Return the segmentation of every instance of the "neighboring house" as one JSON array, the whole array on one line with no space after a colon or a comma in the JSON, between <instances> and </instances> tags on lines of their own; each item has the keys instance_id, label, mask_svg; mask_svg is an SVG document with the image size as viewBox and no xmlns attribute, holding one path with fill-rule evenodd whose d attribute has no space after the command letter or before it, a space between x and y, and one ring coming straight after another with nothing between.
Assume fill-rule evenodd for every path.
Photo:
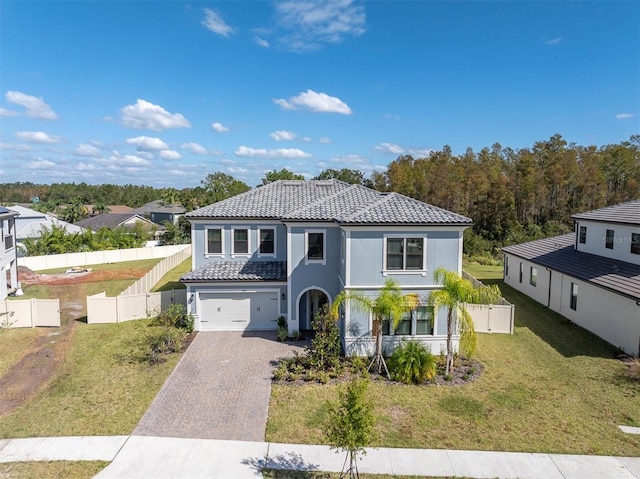
<instances>
[{"instance_id":1,"label":"neighboring house","mask_svg":"<svg viewBox=\"0 0 640 479\"><path fill-rule=\"evenodd\" d=\"M129 229L133 228L136 223L141 223L150 228L158 228L155 224L149 220L135 213L124 213L120 214L116 213L104 213L89 217L77 222L75 225L90 229L97 232L104 227L110 229L114 229L121 227Z\"/></svg>"},{"instance_id":2,"label":"neighboring house","mask_svg":"<svg viewBox=\"0 0 640 479\"><path fill-rule=\"evenodd\" d=\"M107 213L113 213L117 214L128 213L133 213L133 208L129 206L125 205L107 205L106 208L107 208L104 212L94 211L94 205L84 205L87 209L90 216L94 216L98 214Z\"/></svg>"},{"instance_id":3,"label":"neighboring house","mask_svg":"<svg viewBox=\"0 0 640 479\"><path fill-rule=\"evenodd\" d=\"M385 343L391 347L402 338L418 339L430 345L433 352L439 354L446 346L446 311L442 310L434 314L427 304L430 292L440 286L434 284L432 273L439 266L461 273L463 233L473 220L395 193L381 193L359 185L351 185L335 180L322 181L277 181L186 214L192 226L192 271L180 279L187 287L188 304L198 330L277 330L277 317L287 317L289 332L311 329L311 322L319 307L330 302L345 288L359 290L374 297L388 278L396 279L405 293L418 293L422 305L408 314L396 331L385 331ZM340 319L342 342L347 354L365 354L373 350L372 318L367 314L347 309Z\"/></svg>"},{"instance_id":4,"label":"neighboring house","mask_svg":"<svg viewBox=\"0 0 640 479\"><path fill-rule=\"evenodd\" d=\"M7 296L9 292L17 289L18 280L17 265L16 228L15 219L19 213L0 206L0 301L4 300ZM0 317L0 324L3 318Z\"/></svg>"},{"instance_id":5,"label":"neighboring house","mask_svg":"<svg viewBox=\"0 0 640 479\"><path fill-rule=\"evenodd\" d=\"M82 232L84 228L61 220L51 215L18 205L11 206L11 209L20 215L15 219L16 235L16 244L19 246L26 238L39 238L44 228L51 231L54 226L59 227L63 227L67 233L75 233Z\"/></svg>"},{"instance_id":6,"label":"neighboring house","mask_svg":"<svg viewBox=\"0 0 640 479\"><path fill-rule=\"evenodd\" d=\"M155 223L161 225L167 221L175 225L180 217L185 215L186 209L182 206L178 204L166 205L161 201L153 201L133 210L133 212L149 218Z\"/></svg>"},{"instance_id":7,"label":"neighboring house","mask_svg":"<svg viewBox=\"0 0 640 479\"><path fill-rule=\"evenodd\" d=\"M571 216L575 223L575 233L530 242L503 248L504 256L504 282L628 353L637 356L640 352L640 199L629 202Z\"/></svg>"}]
</instances>

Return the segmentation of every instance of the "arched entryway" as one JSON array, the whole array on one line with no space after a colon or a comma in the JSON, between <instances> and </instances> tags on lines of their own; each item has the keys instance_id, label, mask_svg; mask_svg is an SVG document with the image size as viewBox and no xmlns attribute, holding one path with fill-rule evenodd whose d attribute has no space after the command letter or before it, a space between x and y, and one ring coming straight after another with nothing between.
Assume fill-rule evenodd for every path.
<instances>
[{"instance_id":1,"label":"arched entryway","mask_svg":"<svg viewBox=\"0 0 640 479\"><path fill-rule=\"evenodd\" d=\"M312 330L312 323L319 309L324 305L331 301L328 294L324 289L313 287L301 293L298 300L298 314L300 330Z\"/></svg>"}]
</instances>

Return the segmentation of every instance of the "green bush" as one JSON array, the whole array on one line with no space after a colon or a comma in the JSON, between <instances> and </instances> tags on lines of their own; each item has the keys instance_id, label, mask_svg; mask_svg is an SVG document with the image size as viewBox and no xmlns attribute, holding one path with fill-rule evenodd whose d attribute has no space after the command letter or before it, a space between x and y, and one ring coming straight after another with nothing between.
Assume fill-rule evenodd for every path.
<instances>
[{"instance_id":1,"label":"green bush","mask_svg":"<svg viewBox=\"0 0 640 479\"><path fill-rule=\"evenodd\" d=\"M194 328L194 319L191 313L187 314L185 305L174 303L166 310L161 312L151 320L151 325L153 326L172 327L184 330L188 333L192 332Z\"/></svg>"},{"instance_id":2,"label":"green bush","mask_svg":"<svg viewBox=\"0 0 640 479\"><path fill-rule=\"evenodd\" d=\"M389 365L391 377L396 380L408 384L420 384L435 377L437 370L437 361L433 354L425 348L423 344L415 341L404 341L396 349L390 358Z\"/></svg>"}]
</instances>

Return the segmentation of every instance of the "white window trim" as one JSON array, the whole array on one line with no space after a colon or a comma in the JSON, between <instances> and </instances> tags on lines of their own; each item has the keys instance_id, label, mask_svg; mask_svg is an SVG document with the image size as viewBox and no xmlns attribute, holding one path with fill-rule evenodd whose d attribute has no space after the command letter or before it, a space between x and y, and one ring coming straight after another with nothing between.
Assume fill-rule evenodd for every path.
<instances>
[{"instance_id":1,"label":"white window trim","mask_svg":"<svg viewBox=\"0 0 640 479\"><path fill-rule=\"evenodd\" d=\"M433 334L417 334L417 317L412 313L411 317L410 334L396 334L394 329L393 334L383 335L383 337L410 338L432 338L436 337L436 323L437 325L435 308L431 307L433 308L432 316ZM373 313L369 313L369 330L372 331L373 329ZM417 307L429 307L429 303L419 303Z\"/></svg>"},{"instance_id":2,"label":"white window trim","mask_svg":"<svg viewBox=\"0 0 640 479\"><path fill-rule=\"evenodd\" d=\"M225 258L225 229L221 227L205 227L204 247L205 253L205 258ZM220 230L221 234L221 253L208 253L208 230Z\"/></svg>"},{"instance_id":3,"label":"white window trim","mask_svg":"<svg viewBox=\"0 0 640 479\"><path fill-rule=\"evenodd\" d=\"M326 265L327 255L326 253L327 241L326 229L305 229L305 247L304 251L305 265L313 264L317 264ZM308 258L309 244L309 233L319 233L323 234L323 260L314 260Z\"/></svg>"},{"instance_id":4,"label":"white window trim","mask_svg":"<svg viewBox=\"0 0 640 479\"><path fill-rule=\"evenodd\" d=\"M256 250L258 258L270 257L275 258L277 255L277 229L274 225L273 227L268 227L258 228L257 235L257 241ZM261 230L273 230L274 253L260 253L261 237Z\"/></svg>"},{"instance_id":5,"label":"white window trim","mask_svg":"<svg viewBox=\"0 0 640 479\"><path fill-rule=\"evenodd\" d=\"M427 272L427 234L412 234L404 233L402 234L385 234L383 237L383 267L382 274L383 276L394 275L415 275L426 276ZM423 238L423 269L409 270L405 269L399 270L389 270L387 267L387 238L401 238L405 239L410 238ZM406 263L406 251L405 253L405 265Z\"/></svg>"},{"instance_id":6,"label":"white window trim","mask_svg":"<svg viewBox=\"0 0 640 479\"><path fill-rule=\"evenodd\" d=\"M230 239L231 245L231 258L250 258L252 253L251 242L251 229L247 226L234 226L231 230L231 235ZM235 230L247 230L247 253L235 253L234 249L235 247Z\"/></svg>"}]
</instances>

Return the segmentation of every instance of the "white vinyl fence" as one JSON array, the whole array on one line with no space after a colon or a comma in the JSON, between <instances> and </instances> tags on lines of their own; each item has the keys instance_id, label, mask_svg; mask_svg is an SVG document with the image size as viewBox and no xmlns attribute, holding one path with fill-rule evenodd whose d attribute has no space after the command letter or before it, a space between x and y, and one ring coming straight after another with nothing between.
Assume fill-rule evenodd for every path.
<instances>
[{"instance_id":1,"label":"white vinyl fence","mask_svg":"<svg viewBox=\"0 0 640 479\"><path fill-rule=\"evenodd\" d=\"M53 255L22 257L18 259L18 266L24 266L35 271L59 268L67 268L75 266L83 266L99 264L141 260L168 257L186 249L190 250L191 246L187 244L164 246L111 250Z\"/></svg>"},{"instance_id":2,"label":"white vinyl fence","mask_svg":"<svg viewBox=\"0 0 640 479\"><path fill-rule=\"evenodd\" d=\"M186 289L150 293L149 291L164 275L184 261L191 255L191 245L182 245L183 249L162 261L143 277L116 297L107 297L105 292L87 297L87 324L116 323L145 318L165 310L172 304L178 303L186 305Z\"/></svg>"},{"instance_id":3,"label":"white vinyl fence","mask_svg":"<svg viewBox=\"0 0 640 479\"><path fill-rule=\"evenodd\" d=\"M475 332L488 333L514 334L514 326L515 306L510 303L503 298L495 304L486 305L476 304L464 304L474 323ZM469 275L469 274L463 271L463 277L473 283L474 287L478 287L483 286L483 283Z\"/></svg>"},{"instance_id":4,"label":"white vinyl fence","mask_svg":"<svg viewBox=\"0 0 640 479\"><path fill-rule=\"evenodd\" d=\"M58 299L27 299L23 300L0 301L0 328L21 328L41 326L60 327L60 308Z\"/></svg>"}]
</instances>

